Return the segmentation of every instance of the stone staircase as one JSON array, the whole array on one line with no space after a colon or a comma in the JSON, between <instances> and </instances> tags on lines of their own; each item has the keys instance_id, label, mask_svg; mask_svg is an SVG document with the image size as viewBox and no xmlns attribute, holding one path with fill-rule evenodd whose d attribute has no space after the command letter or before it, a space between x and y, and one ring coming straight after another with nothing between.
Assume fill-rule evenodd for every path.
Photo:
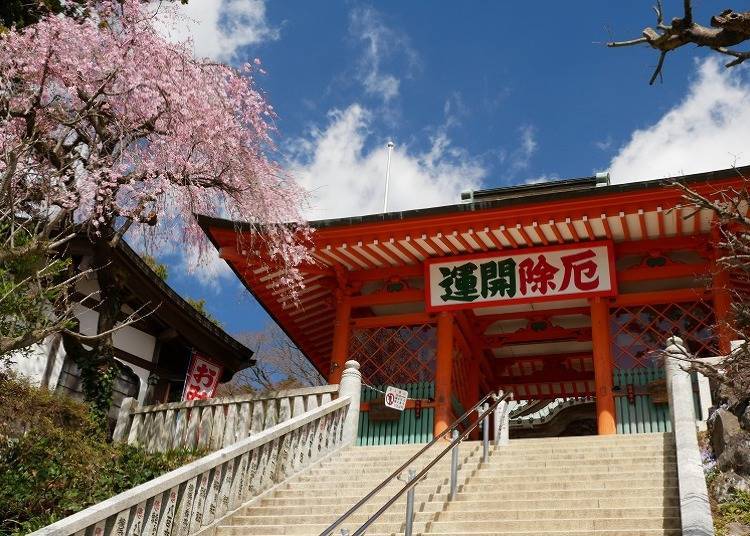
<instances>
[{"instance_id":1,"label":"stone staircase","mask_svg":"<svg viewBox=\"0 0 750 536\"><path fill-rule=\"evenodd\" d=\"M623 436L597 436L514 440L492 451L489 463L481 465L481 443L467 442L460 446L459 490L455 500L448 503L450 455L443 458L416 488L414 534L435 534L499 536L551 534L561 536L673 536L681 534L679 512L674 442L672 434L643 434ZM216 536L316 535L419 449L421 444L377 447L349 447L305 471L239 511L216 529ZM368 529L367 536L404 533L405 495ZM403 482L393 481L343 525L351 533L402 486ZM416 465L418 470L431 458L427 455Z\"/></svg>"}]
</instances>

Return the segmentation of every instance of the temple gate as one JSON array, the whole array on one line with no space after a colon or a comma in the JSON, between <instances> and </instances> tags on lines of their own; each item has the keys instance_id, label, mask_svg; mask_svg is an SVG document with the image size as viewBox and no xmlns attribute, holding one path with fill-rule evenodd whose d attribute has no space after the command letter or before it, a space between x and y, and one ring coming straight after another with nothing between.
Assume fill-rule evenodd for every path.
<instances>
[{"instance_id":1,"label":"temple gate","mask_svg":"<svg viewBox=\"0 0 750 536\"><path fill-rule=\"evenodd\" d=\"M661 350L668 335L678 334L699 358L728 351L732 335L729 326L731 277L717 267L719 231L711 211L688 205L670 179L618 185L602 184L601 176L473 192L468 202L438 208L314 222L313 262L300 267L305 285L295 302L278 282L284 271L274 268L268 253L245 254L240 235L253 229L228 221L199 217L202 227L251 292L331 384L338 382L346 359L359 360L364 381L359 441L365 444L422 442L439 432L489 390L513 391L516 400L551 400L574 397L594 397L598 434L637 433L668 430L668 409L664 395ZM727 170L678 178L699 193L715 197L740 183L742 170ZM390 384L410 392L405 412L397 415L382 406L382 392Z\"/></svg>"}]
</instances>

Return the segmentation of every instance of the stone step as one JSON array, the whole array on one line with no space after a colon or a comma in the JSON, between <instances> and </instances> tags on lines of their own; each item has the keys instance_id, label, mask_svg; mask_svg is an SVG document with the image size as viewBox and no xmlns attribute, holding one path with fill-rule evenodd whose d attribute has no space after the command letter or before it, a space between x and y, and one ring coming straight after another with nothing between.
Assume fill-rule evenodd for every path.
<instances>
[{"instance_id":1,"label":"stone step","mask_svg":"<svg viewBox=\"0 0 750 536\"><path fill-rule=\"evenodd\" d=\"M674 445L674 438L672 434L654 433L650 434L617 435L611 436L582 436L564 437L511 439L505 448L512 449L517 448L526 449L533 448L582 447L589 448L593 447L604 448L611 446L625 447L630 446L659 445ZM348 447L341 452L342 456L353 456L354 454L365 457L371 454L378 455L384 452L403 453L415 453L422 449L426 444L359 446ZM482 441L464 441L461 445L461 449L481 448ZM436 449L449 444L449 441L439 441L431 447Z\"/></svg>"},{"instance_id":2,"label":"stone step","mask_svg":"<svg viewBox=\"0 0 750 536\"><path fill-rule=\"evenodd\" d=\"M573 535L582 536L678 536L680 528L674 442L671 434L644 434L639 436L552 438L512 440L509 446L492 448L488 463L481 463L482 448L480 442L466 442L459 447L459 489L455 500L447 504L450 456L446 455L416 487L414 535L490 536ZM337 456L307 470L259 501L242 509L216 530L216 536L244 536L317 535L423 446L419 445L396 446L388 445L376 447L349 447ZM403 534L406 499L405 494L367 530L368 536ZM342 525L352 533L405 484L395 478ZM412 466L418 471L434 459L447 442L441 442Z\"/></svg>"},{"instance_id":3,"label":"stone step","mask_svg":"<svg viewBox=\"0 0 750 536\"><path fill-rule=\"evenodd\" d=\"M565 518L574 519L587 519L610 518L614 519L631 518L671 518L679 516L679 507L641 507L639 508L620 508L542 509L485 511L447 511L436 514L431 511L423 511L415 512L415 522L426 522L434 518L437 522L457 521L520 520L544 520ZM313 512L297 513L285 512L271 515L266 509L253 509L232 518L232 525L254 526L259 525L304 524L331 523L344 512ZM405 513L405 505L394 505L378 519L378 523L397 523L403 521ZM369 519L371 512L362 511L352 514L347 520L348 524L361 524Z\"/></svg>"},{"instance_id":4,"label":"stone step","mask_svg":"<svg viewBox=\"0 0 750 536\"><path fill-rule=\"evenodd\" d=\"M347 474L369 472L391 472L405 463L406 459L393 459L379 463L353 463L349 465L341 464L321 465L310 471L310 474L319 474L323 473L336 474L346 473ZM481 460L481 456L463 457L459 456L459 464L470 464L477 465ZM451 454L449 452L433 466L435 467L450 467ZM419 459L412 462L412 467L424 467L432 461L431 459L424 460Z\"/></svg>"},{"instance_id":5,"label":"stone step","mask_svg":"<svg viewBox=\"0 0 750 536\"><path fill-rule=\"evenodd\" d=\"M468 490L479 488L486 489L494 485L516 490L547 489L579 489L591 485L594 489L603 486L614 486L621 485L625 487L647 484L654 487L667 485L676 482L677 473L659 472L655 470L650 472L644 471L634 472L588 473L580 475L545 473L522 475L500 475L496 477L484 477L481 472L471 478L462 489ZM288 483L281 488L285 492L305 491L316 494L330 489L343 490L360 490L363 494L374 488L379 482L355 481L338 481L324 482L316 481L302 482L296 481ZM449 475L429 475L417 485L417 489L434 489L435 486L449 484ZM392 480L383 487L394 491L404 486L404 481Z\"/></svg>"},{"instance_id":6,"label":"stone step","mask_svg":"<svg viewBox=\"0 0 750 536\"><path fill-rule=\"evenodd\" d=\"M554 531L594 531L593 534L601 534L600 530L612 531L617 530L661 530L665 529L680 530L680 519L664 517L644 518L601 518L587 519L567 518L545 519L525 518L513 520L471 521L435 521L428 523L415 521L413 527L414 531L432 534L471 534L480 533L491 534L525 531L529 534L550 534ZM222 525L216 528L216 536L303 535L316 535L326 529L330 523L309 523L300 521L294 524ZM403 521L375 522L368 531L368 535L382 532L386 533L401 532L404 525ZM354 522L344 524L342 528L348 528L352 534L361 524ZM535 533L528 532L530 527L534 527Z\"/></svg>"},{"instance_id":7,"label":"stone step","mask_svg":"<svg viewBox=\"0 0 750 536\"><path fill-rule=\"evenodd\" d=\"M541 492L577 490L587 489L592 490L600 489L600 490L623 489L630 487L637 488L647 487L658 489L677 486L677 478L666 479L656 478L634 480L628 479L612 479L597 481L582 480L578 481L559 481L529 482L525 480L506 480L502 482L504 487L518 491L536 491ZM462 491L478 492L487 490L487 485L477 485L470 481L462 487Z\"/></svg>"},{"instance_id":8,"label":"stone step","mask_svg":"<svg viewBox=\"0 0 750 536\"><path fill-rule=\"evenodd\" d=\"M563 509L558 507L547 509L501 510L447 511L438 513L435 520L439 522L450 521L467 521L516 520L523 519L542 520L568 518L573 519L593 519L606 518L610 519L635 518L670 518L679 517L679 507L651 507L629 508L571 508Z\"/></svg>"},{"instance_id":9,"label":"stone step","mask_svg":"<svg viewBox=\"0 0 750 536\"><path fill-rule=\"evenodd\" d=\"M305 489L310 491L317 490L321 490L333 488L339 489L358 489L366 492L376 487L383 480L375 477L374 479L351 480L343 481L334 479L328 480L294 481L288 483L280 489L291 490ZM427 474L425 479L420 482L419 486L424 487L434 486L448 482L450 478L448 474ZM397 479L393 479L384 486L391 488L399 488L404 486L406 483Z\"/></svg>"},{"instance_id":10,"label":"stone step","mask_svg":"<svg viewBox=\"0 0 750 536\"><path fill-rule=\"evenodd\" d=\"M346 502L333 500L327 503L303 504L266 505L246 507L237 512L237 516L271 516L304 515L327 513L334 517L340 516L350 508L357 500ZM444 500L435 500L422 503L418 501L414 508L420 512L436 512L442 510L444 506ZM357 512L372 514L380 508L386 499L373 500L362 506ZM394 508L405 509L406 499L405 497L394 502Z\"/></svg>"},{"instance_id":11,"label":"stone step","mask_svg":"<svg viewBox=\"0 0 750 536\"><path fill-rule=\"evenodd\" d=\"M373 486L363 488L340 488L336 487L318 488L304 488L284 489L277 492L284 497L294 498L309 497L346 497L349 499L353 499L352 504L370 492ZM425 486L417 486L416 493L417 497L422 497L434 493L437 486ZM394 486L390 486L382 491L382 497L389 498L401 488ZM440 485L441 489L447 487L447 482Z\"/></svg>"},{"instance_id":12,"label":"stone step","mask_svg":"<svg viewBox=\"0 0 750 536\"><path fill-rule=\"evenodd\" d=\"M310 514L295 514L278 516L240 515L232 516L232 526L245 526L252 527L260 525L308 525L323 524L328 525L334 522L338 516L331 513L314 513ZM377 524L397 525L404 522L405 516L405 508L398 508L394 506L378 518ZM367 521L370 517L369 513L353 513L346 521L345 526L355 525L359 526ZM415 512L415 523L424 524L435 515L430 512Z\"/></svg>"},{"instance_id":13,"label":"stone step","mask_svg":"<svg viewBox=\"0 0 750 536\"><path fill-rule=\"evenodd\" d=\"M681 529L648 529L644 530L636 529L621 529L617 530L585 530L581 531L575 530L571 531L565 530L562 531L550 530L545 531L545 536L653 536L681 536ZM499 532L457 532L454 536L539 536L539 532L534 529L525 531ZM403 531L397 532L373 532L369 529L366 536L401 536ZM413 532L414 536L427 536L433 533L427 532ZM271 534L265 534L253 532L251 536L276 536ZM317 533L312 533L313 536Z\"/></svg>"},{"instance_id":14,"label":"stone step","mask_svg":"<svg viewBox=\"0 0 750 536\"><path fill-rule=\"evenodd\" d=\"M496 447L490 444L490 449L496 452L518 453L569 452L584 452L593 451L614 452L623 449L634 451L662 451L674 449L674 443L636 443L626 442L624 443L582 443L578 444L558 443L547 445L519 445L511 443L510 445ZM369 452L361 452L362 447L358 447L353 450L347 450L341 453L337 459L345 461L356 461L379 460L395 457L408 458L416 454L418 450L411 451L386 449L376 450ZM447 442L445 445L434 445L421 457L430 457L443 450L448 446ZM476 452L482 452L484 448L480 445L465 449L462 444L459 448L461 453L466 455Z\"/></svg>"},{"instance_id":15,"label":"stone step","mask_svg":"<svg viewBox=\"0 0 750 536\"><path fill-rule=\"evenodd\" d=\"M514 520L465 521L436 521L431 523L429 528L430 534L450 534L478 532L490 533L495 532L528 530L532 527L540 533L548 534L548 530L594 530L605 529L609 530L622 529L680 529L680 517L609 518L601 517L585 519L568 517L552 519L536 519L527 517Z\"/></svg>"},{"instance_id":16,"label":"stone step","mask_svg":"<svg viewBox=\"0 0 750 536\"><path fill-rule=\"evenodd\" d=\"M482 500L488 497L480 497L474 500L466 497L461 500L452 501L447 507L447 511L486 511L525 510L555 508L575 509L596 508L641 508L645 507L664 508L670 508L679 506L679 498L676 488L673 493L656 493L656 489L652 495L645 495L641 489L631 497L623 496L617 497L603 496L599 497L571 498L566 497L550 498L538 498L521 500L517 499Z\"/></svg>"},{"instance_id":17,"label":"stone step","mask_svg":"<svg viewBox=\"0 0 750 536\"><path fill-rule=\"evenodd\" d=\"M598 473L646 473L671 474L676 473L677 465L672 463L667 464L663 463L649 462L650 463L626 464L587 464L564 466L551 465L539 467L505 467L493 465L483 467L479 476L495 478L521 476L537 477L542 469L546 469L545 474L557 476L566 475L588 475ZM386 469L382 471L356 471L348 474L336 472L332 473L320 472L300 475L299 481L338 482L347 477L357 476L371 481L373 486L381 482L393 472ZM449 467L443 467L436 465L429 471L427 475L443 475L446 479L449 475ZM462 464L459 470L459 474L467 474L479 468L476 464ZM419 470L422 466L416 466L415 469Z\"/></svg>"},{"instance_id":18,"label":"stone step","mask_svg":"<svg viewBox=\"0 0 750 536\"><path fill-rule=\"evenodd\" d=\"M529 438L512 439L510 443L539 443L562 442L570 443L575 442L609 442L616 441L637 442L653 440L674 440L674 435L670 432L653 432L649 433L618 435L587 435L575 436L553 437Z\"/></svg>"},{"instance_id":19,"label":"stone step","mask_svg":"<svg viewBox=\"0 0 750 536\"><path fill-rule=\"evenodd\" d=\"M653 477L677 477L676 467L666 468L660 466L649 468L615 468L605 466L589 468L584 466L578 472L560 471L552 468L544 472L522 469L502 471L479 471L472 479L478 482L484 482L490 484L494 481L518 480L531 479L539 481L562 480L566 479L577 480L605 480L610 479L614 476L621 478L639 479Z\"/></svg>"},{"instance_id":20,"label":"stone step","mask_svg":"<svg viewBox=\"0 0 750 536\"><path fill-rule=\"evenodd\" d=\"M617 465L676 463L676 458L674 454L668 455L654 455L648 456L644 455L625 458L621 456L594 456L586 458L577 457L553 458L540 456L535 458L521 457L511 458L496 452L491 455L488 465L503 467L517 467L519 463L523 463L525 467L542 468L552 466L562 466L577 467L581 465L593 465L610 464ZM384 471L388 469L394 470L402 464L395 461L385 462L381 464L357 464L353 466L344 464L332 464L313 468L308 472L312 474L328 473L333 474L344 473L348 474L366 472L374 470ZM466 457L459 457L460 463L478 463L481 459L481 455ZM449 460L445 463L449 464L450 457L448 453L444 459L439 461L436 466L443 465L446 458ZM425 460L416 460L414 465L421 466L427 465Z\"/></svg>"},{"instance_id":21,"label":"stone step","mask_svg":"<svg viewBox=\"0 0 750 536\"><path fill-rule=\"evenodd\" d=\"M600 500L605 499L625 499L643 497L663 496L671 499L677 497L677 487L675 482L672 486L666 488L662 485L648 487L636 485L632 487L608 489L602 486L595 488L589 487L565 490L564 497L568 499L579 499L592 498ZM366 494L344 489L343 492L334 494L330 491L324 494L315 494L295 493L293 497L287 493L280 493L272 497L263 498L259 504L280 506L297 505L320 505L343 504L347 506L351 506ZM515 500L535 500L541 497L538 490L492 490L482 489L478 491L466 490L461 487L454 503L483 501L496 502L505 502ZM444 485L439 492L431 493L428 489L424 492L432 501L445 501L447 497L447 490ZM384 493L376 496L371 500L383 503L391 496ZM419 487L417 487L417 496L421 498Z\"/></svg>"},{"instance_id":22,"label":"stone step","mask_svg":"<svg viewBox=\"0 0 750 536\"><path fill-rule=\"evenodd\" d=\"M614 500L656 496L671 499L678 498L678 489L676 484L667 488L661 485L655 486L634 485L633 487L608 489L603 486L596 487L590 486L579 489L567 489L564 494L557 493L546 495L541 495L539 490L503 490L497 491L482 489L478 491L469 489L465 486L459 487L459 492L452 504L457 504L461 502L507 502L516 500L525 501L541 499L554 501L559 496L559 500L572 499L593 499L597 500L610 499Z\"/></svg>"},{"instance_id":23,"label":"stone step","mask_svg":"<svg viewBox=\"0 0 750 536\"><path fill-rule=\"evenodd\" d=\"M490 458L499 457L511 459L543 459L551 457L559 459L563 459L573 457L590 457L597 458L612 457L619 458L628 457L673 455L675 451L673 446L667 447L630 448L612 449L599 449L595 448L587 449L538 449L525 451L520 449L516 450L507 450L499 447L490 451Z\"/></svg>"},{"instance_id":24,"label":"stone step","mask_svg":"<svg viewBox=\"0 0 750 536\"><path fill-rule=\"evenodd\" d=\"M283 524L267 525L222 525L216 528L215 536L256 536L261 535L265 536L280 535L301 535L314 536L319 534L328 527L331 523L319 523L317 524L303 524L287 525ZM367 536L378 533L389 534L403 534L404 521L402 516L401 521L389 523L375 522L367 531ZM426 533L427 523L414 522L413 527L414 533ZM339 533L341 528L347 528L352 535L360 525L353 523L344 525L338 529Z\"/></svg>"},{"instance_id":25,"label":"stone step","mask_svg":"<svg viewBox=\"0 0 750 536\"><path fill-rule=\"evenodd\" d=\"M667 447L650 447L646 448L636 447L628 447L608 449L595 447L574 449L567 448L553 449L509 449L501 447L490 449L490 459L519 460L559 459L574 458L618 458L625 459L633 457L660 457L666 455L674 455L675 451L673 446ZM364 466L398 462L402 463L409 459L409 455L401 455L395 453L373 458L365 458L359 457L348 459L342 458L326 463L327 467L354 465ZM462 458L470 457L477 458L482 456L482 450L474 453L460 452ZM427 456L418 458L426 463L433 460L440 451L437 451L434 456Z\"/></svg>"},{"instance_id":26,"label":"stone step","mask_svg":"<svg viewBox=\"0 0 750 536\"><path fill-rule=\"evenodd\" d=\"M490 463L481 465L483 471L488 471L494 474L513 474L519 471L536 472L547 470L554 470L558 473L571 473L583 471L632 471L658 469L665 470L672 470L676 468L676 461L672 459L648 458L641 461L614 460L568 461L561 463L557 463L553 461L542 461L531 463L520 462L516 463ZM384 478L395 471L399 466L390 467L359 467L351 468L348 472L345 468L317 469L313 471L305 472L303 476L308 479L316 479L329 478L340 479L356 475L371 478ZM470 460L459 463L459 470L474 470L481 466L479 460ZM429 472L448 472L450 468L450 462L436 464ZM421 463L410 466L417 470L423 469L424 465Z\"/></svg>"},{"instance_id":27,"label":"stone step","mask_svg":"<svg viewBox=\"0 0 750 536\"><path fill-rule=\"evenodd\" d=\"M564 448L604 448L651 447L674 446L674 439L659 434L655 435L642 434L642 437L619 435L606 438L602 436L586 436L563 438L515 439L501 447L510 450ZM397 454L414 454L423 449L427 444L409 445L352 446L347 448L340 452L342 457L369 456L380 456L387 451ZM465 441L460 444L461 450L482 449L482 441ZM442 441L432 445L427 451L440 450L449 444L449 441ZM491 440L490 445L494 444Z\"/></svg>"},{"instance_id":28,"label":"stone step","mask_svg":"<svg viewBox=\"0 0 750 536\"><path fill-rule=\"evenodd\" d=\"M526 447L518 446L505 446L491 447L494 452L523 455L528 454L553 453L574 453L597 452L608 452L612 453L621 452L630 452L634 453L644 451L663 452L675 449L673 444L658 444L654 443L641 445L625 444L618 445L614 444L600 444L602 445L591 444L571 445L561 444L546 446L530 446Z\"/></svg>"},{"instance_id":29,"label":"stone step","mask_svg":"<svg viewBox=\"0 0 750 536\"><path fill-rule=\"evenodd\" d=\"M632 497L602 498L591 497L576 499L561 498L547 499L542 498L522 500L462 500L449 503L446 512L518 511L558 509L632 508L674 508L680 504L676 493L671 497L662 494L646 495L641 494ZM258 506L247 507L239 511L238 515L260 515L265 516L300 515L330 512L334 515L342 515L357 500L341 501L336 498L328 498L328 501L322 500L301 504L297 501L289 501L282 503L264 501ZM445 495L440 493L434 500L416 504L416 510L423 512L435 512L443 510ZM376 497L361 507L360 512L372 513L379 509L386 498L381 499ZM405 497L399 499L395 504L404 506L406 501Z\"/></svg>"},{"instance_id":30,"label":"stone step","mask_svg":"<svg viewBox=\"0 0 750 536\"><path fill-rule=\"evenodd\" d=\"M612 530L602 529L594 530L544 530L544 536L682 536L682 529L616 529ZM457 536L540 536L538 529L533 528L528 530L513 531L471 532L458 532L452 533ZM367 536L382 536L384 535L370 534L369 531ZM419 536L425 536L436 533L428 532L424 535L416 535Z\"/></svg>"}]
</instances>

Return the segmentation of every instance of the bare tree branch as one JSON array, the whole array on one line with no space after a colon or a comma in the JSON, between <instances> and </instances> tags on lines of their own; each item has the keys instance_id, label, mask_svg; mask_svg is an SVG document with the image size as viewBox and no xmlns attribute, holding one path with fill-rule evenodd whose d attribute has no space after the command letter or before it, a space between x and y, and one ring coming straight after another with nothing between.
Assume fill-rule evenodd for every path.
<instances>
[{"instance_id":1,"label":"bare tree branch","mask_svg":"<svg viewBox=\"0 0 750 536\"><path fill-rule=\"evenodd\" d=\"M261 391L272 391L281 388L289 388L305 386L321 385L326 383L325 379L315 368L276 324L269 324L262 331L242 334L237 338L254 351L257 362L255 366L237 373L230 384L223 387L224 392Z\"/></svg>"},{"instance_id":2,"label":"bare tree branch","mask_svg":"<svg viewBox=\"0 0 750 536\"><path fill-rule=\"evenodd\" d=\"M144 314L139 314L143 311L146 310L149 303L146 303L128 316L125 320L117 324L114 328L92 335L86 335L63 328L62 332L76 339L81 342L95 342L107 337L122 329L138 322L155 313L159 306L157 306Z\"/></svg>"},{"instance_id":3,"label":"bare tree branch","mask_svg":"<svg viewBox=\"0 0 750 536\"><path fill-rule=\"evenodd\" d=\"M608 41L607 46L612 48L633 46L645 43L661 52L658 65L649 82L652 85L661 72L667 53L689 44L710 48L718 53L734 57L734 60L726 64L728 68L738 65L750 57L750 52L738 51L729 48L744 42L750 39L750 11L738 12L728 9L711 18L710 27L700 25L694 21L691 0L683 0L684 12L682 18L673 18L670 25L664 24L663 10L660 0L654 8L657 20L656 28L648 27L642 31L642 37L623 41Z\"/></svg>"}]
</instances>

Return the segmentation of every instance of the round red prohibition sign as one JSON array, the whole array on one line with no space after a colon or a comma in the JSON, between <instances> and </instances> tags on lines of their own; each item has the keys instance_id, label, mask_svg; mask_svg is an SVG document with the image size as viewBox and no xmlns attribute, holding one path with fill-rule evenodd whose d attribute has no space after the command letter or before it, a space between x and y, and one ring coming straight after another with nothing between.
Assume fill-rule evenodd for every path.
<instances>
[{"instance_id":1,"label":"round red prohibition sign","mask_svg":"<svg viewBox=\"0 0 750 536\"><path fill-rule=\"evenodd\" d=\"M387 393L386 396L386 403L389 404L394 404L395 402L395 395L392 393Z\"/></svg>"}]
</instances>

